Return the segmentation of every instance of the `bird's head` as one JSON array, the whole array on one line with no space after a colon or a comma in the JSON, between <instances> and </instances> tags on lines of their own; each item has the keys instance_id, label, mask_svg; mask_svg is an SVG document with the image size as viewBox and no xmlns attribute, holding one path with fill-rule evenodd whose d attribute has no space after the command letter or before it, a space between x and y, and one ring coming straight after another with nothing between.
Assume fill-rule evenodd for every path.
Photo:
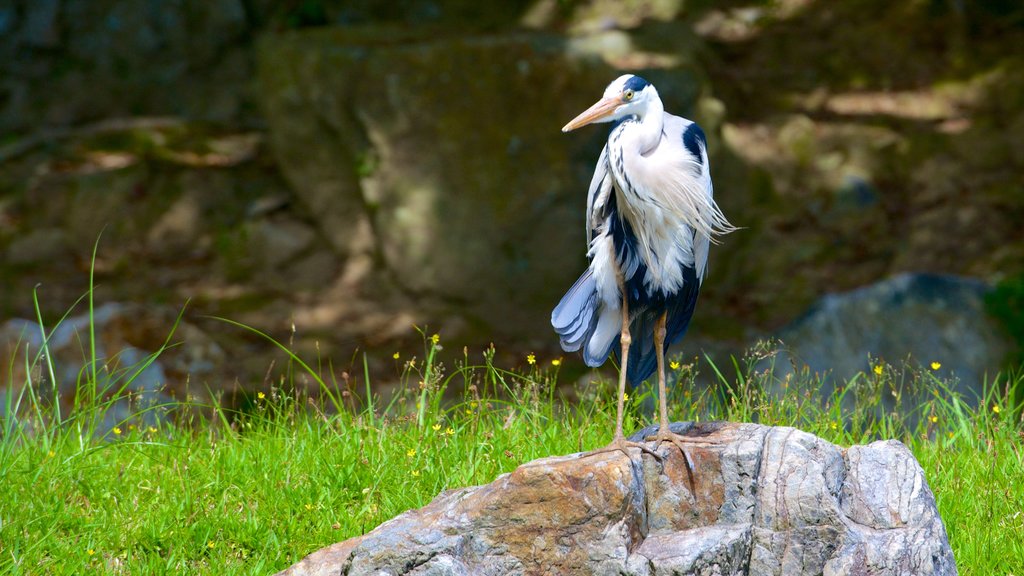
<instances>
[{"instance_id":1,"label":"bird's head","mask_svg":"<svg viewBox=\"0 0 1024 576\"><path fill-rule=\"evenodd\" d=\"M611 122L630 116L637 116L642 118L649 104L659 98L654 86L641 77L630 74L621 76L609 84L600 100L572 120L562 128L562 132L568 132L592 123Z\"/></svg>"}]
</instances>

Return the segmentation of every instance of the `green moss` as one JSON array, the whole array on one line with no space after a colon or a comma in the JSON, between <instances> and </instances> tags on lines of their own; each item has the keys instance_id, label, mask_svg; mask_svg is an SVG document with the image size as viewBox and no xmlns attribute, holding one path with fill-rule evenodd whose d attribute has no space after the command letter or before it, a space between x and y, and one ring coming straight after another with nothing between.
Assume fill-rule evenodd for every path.
<instances>
[{"instance_id":1,"label":"green moss","mask_svg":"<svg viewBox=\"0 0 1024 576\"><path fill-rule=\"evenodd\" d=\"M239 281L246 280L249 276L253 267L250 248L248 230L242 226L231 230L224 230L218 233L214 242L214 248L226 279L230 281Z\"/></svg>"}]
</instances>

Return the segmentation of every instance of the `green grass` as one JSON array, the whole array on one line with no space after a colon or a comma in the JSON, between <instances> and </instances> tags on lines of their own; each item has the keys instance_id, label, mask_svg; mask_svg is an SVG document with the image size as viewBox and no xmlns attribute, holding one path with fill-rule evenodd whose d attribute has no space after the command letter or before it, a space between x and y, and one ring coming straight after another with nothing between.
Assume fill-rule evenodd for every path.
<instances>
[{"instance_id":1,"label":"green grass","mask_svg":"<svg viewBox=\"0 0 1024 576\"><path fill-rule=\"evenodd\" d=\"M544 358L515 371L493 365L493 349L464 358L447 368L438 361L439 341L426 335L422 359L395 359L403 390L393 399L367 397L365 375L358 386L333 382L327 368L312 368L292 355L284 374L302 373L320 383L316 399L282 388L252 398L252 410L237 414L215 407L190 407L152 427L135 415L100 437L99 418L115 396L124 391L140 367L118 367L113 360L94 359L81 371L77 406L63 415L47 404L53 370L43 354L15 356L30 377L24 386L7 387L7 412L0 415L0 574L152 573L263 574L279 570L320 547L363 533L403 511L424 505L443 489L485 483L531 459L599 447L609 441L615 418L612 383L602 382L579 390L580 400L570 406L557 391L559 367ZM994 380L976 410L966 405L927 367L877 365L878 369L849 381L825 405L813 399L818 377L804 372L779 380L764 368L775 361L770 347L760 347L725 371L705 361L673 366L672 375L678 380L674 420L722 419L797 426L843 446L891 436L907 443L919 459L937 500L962 574L1024 574L1024 461L1019 393L1024 385L1021 375ZM627 429L647 424L642 406L650 400L642 394L629 398ZM925 398L911 401L912 390L924 391Z\"/></svg>"}]
</instances>

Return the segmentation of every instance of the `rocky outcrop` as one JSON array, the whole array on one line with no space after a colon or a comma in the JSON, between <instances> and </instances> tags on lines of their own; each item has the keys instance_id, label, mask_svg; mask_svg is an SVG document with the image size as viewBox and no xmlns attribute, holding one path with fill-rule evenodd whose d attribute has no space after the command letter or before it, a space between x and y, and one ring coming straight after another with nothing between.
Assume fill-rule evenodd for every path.
<instances>
[{"instance_id":1,"label":"rocky outcrop","mask_svg":"<svg viewBox=\"0 0 1024 576\"><path fill-rule=\"evenodd\" d=\"M927 366L939 362L938 375L957 379L958 392L969 398L975 398L984 383L999 371L1012 346L995 319L985 313L984 297L990 286L976 279L932 274L901 274L890 279L849 292L824 296L800 318L780 332L779 336L799 363L807 365L813 373L828 374L822 394L828 396L834 382L845 382L859 372L870 372L869 357L896 364L909 357L915 362ZM790 363L776 361L776 368L789 369Z\"/></svg>"},{"instance_id":2,"label":"rocky outcrop","mask_svg":"<svg viewBox=\"0 0 1024 576\"><path fill-rule=\"evenodd\" d=\"M936 505L921 469L905 446L893 440L843 449L794 428L773 428L750 424L714 423L672 426L687 436L686 446L694 465L692 480L676 447L660 447L660 460L634 449L629 457L619 452L568 455L529 462L489 484L444 492L425 508L404 513L369 533L318 551L280 574L287 576L334 574L358 575L567 574L622 574L651 576L665 574L839 575L956 574L956 567Z\"/></svg>"}]
</instances>

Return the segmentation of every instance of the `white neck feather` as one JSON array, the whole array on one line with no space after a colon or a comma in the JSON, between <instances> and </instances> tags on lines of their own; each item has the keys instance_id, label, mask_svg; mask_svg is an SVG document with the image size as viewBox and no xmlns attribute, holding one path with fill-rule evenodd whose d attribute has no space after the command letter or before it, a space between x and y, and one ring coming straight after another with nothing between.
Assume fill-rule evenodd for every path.
<instances>
[{"instance_id":1,"label":"white neck feather","mask_svg":"<svg viewBox=\"0 0 1024 576\"><path fill-rule=\"evenodd\" d=\"M663 130L664 120L664 107L660 99L655 94L653 99L649 102L643 116L639 118L639 126L633 132L632 136L636 139L637 149L641 151L641 154L645 154L659 144Z\"/></svg>"}]
</instances>

